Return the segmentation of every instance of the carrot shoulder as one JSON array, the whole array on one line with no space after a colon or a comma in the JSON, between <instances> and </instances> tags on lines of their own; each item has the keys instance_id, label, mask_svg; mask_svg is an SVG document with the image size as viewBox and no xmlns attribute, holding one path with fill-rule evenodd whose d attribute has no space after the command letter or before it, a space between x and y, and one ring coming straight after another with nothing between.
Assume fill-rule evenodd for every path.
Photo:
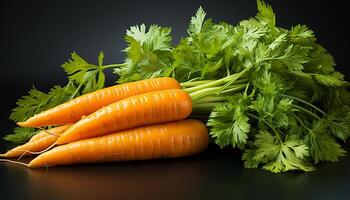
<instances>
[{"instance_id":1,"label":"carrot shoulder","mask_svg":"<svg viewBox=\"0 0 350 200\"><path fill-rule=\"evenodd\" d=\"M89 138L103 135L114 132L133 128L141 126L167 122L184 119L190 115L192 111L192 99L185 91L178 89L173 89L171 90L165 90L148 93L130 97L109 105L82 119L65 131L57 140L57 144L64 144L86 138Z\"/></svg>"},{"instance_id":2,"label":"carrot shoulder","mask_svg":"<svg viewBox=\"0 0 350 200\"><path fill-rule=\"evenodd\" d=\"M178 89L182 87L180 85L175 79L166 77L157 78L128 83L117 85L99 90L88 94L83 95L67 102L57 106L51 109L47 110L35 115L24 122L18 122L17 125L25 127L30 127L53 126L66 124L75 122L81 119L82 116L90 114L103 107L112 103L128 97L149 92L168 89Z\"/></svg>"},{"instance_id":3,"label":"carrot shoulder","mask_svg":"<svg viewBox=\"0 0 350 200\"><path fill-rule=\"evenodd\" d=\"M9 158L23 156L31 155L32 154L26 151L36 152L41 151L47 148L56 142L56 141L60 134L61 134L71 125L63 125L65 126L61 126L49 129L45 131L41 131L35 135L26 143L22 145L16 147L8 151L4 154L1 155L1 157Z\"/></svg>"},{"instance_id":4,"label":"carrot shoulder","mask_svg":"<svg viewBox=\"0 0 350 200\"><path fill-rule=\"evenodd\" d=\"M192 155L202 151L208 146L208 134L206 126L201 121L190 119L186 120L148 126L142 127L121 132L93 138L78 141L64 145L58 146L38 156L29 163L27 167L37 167L72 164L83 163L96 163L101 162L124 161L179 157Z\"/></svg>"}]
</instances>

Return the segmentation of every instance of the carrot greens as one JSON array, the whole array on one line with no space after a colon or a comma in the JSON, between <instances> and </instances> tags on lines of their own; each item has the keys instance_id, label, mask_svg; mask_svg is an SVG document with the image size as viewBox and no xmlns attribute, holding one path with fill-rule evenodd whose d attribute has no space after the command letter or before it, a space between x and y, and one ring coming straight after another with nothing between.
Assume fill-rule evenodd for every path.
<instances>
[{"instance_id":1,"label":"carrot greens","mask_svg":"<svg viewBox=\"0 0 350 200\"><path fill-rule=\"evenodd\" d=\"M216 23L206 17L204 10L200 7L195 16L191 18L187 37L182 38L179 44L165 51L166 56L159 51L145 46L135 38L135 42L126 47L127 61L132 61L128 67L133 69L132 77L144 78L143 74L137 72L146 70L152 76L171 76L180 81L185 91L189 92L193 100L193 109L194 116L208 117L208 125L210 129L210 135L220 147L229 147L242 149L244 166L248 168L255 168L259 167L276 173L292 170L310 171L314 169L313 165L323 161L337 162L345 153L340 144L348 138L350 125L350 96L346 88L348 84L341 73L335 70L336 65L332 56L317 41L313 31L304 25L297 25L289 29L278 27L273 9L262 1L257 0L258 13L255 17L239 22L236 26L225 22ZM151 57L152 63L163 63L161 67L142 61L149 60L151 54L156 56ZM119 74L120 80L126 79L130 74ZM125 66L120 66L117 71L126 70ZM128 35L127 41L131 40L132 35ZM128 53L132 48L133 54ZM148 51L152 53L143 54Z\"/></svg>"}]
</instances>

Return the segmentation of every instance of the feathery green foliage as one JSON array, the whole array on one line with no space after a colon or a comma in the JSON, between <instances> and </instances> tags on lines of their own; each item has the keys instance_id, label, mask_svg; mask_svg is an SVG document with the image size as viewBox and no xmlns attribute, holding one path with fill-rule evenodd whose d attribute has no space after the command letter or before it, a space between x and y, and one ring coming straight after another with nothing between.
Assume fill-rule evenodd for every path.
<instances>
[{"instance_id":1,"label":"feathery green foliage","mask_svg":"<svg viewBox=\"0 0 350 200\"><path fill-rule=\"evenodd\" d=\"M318 44L314 32L304 25L299 25L286 29L276 26L276 16L271 6L262 1L257 0L258 13L255 17L242 21L236 25L232 25L225 22L216 23L209 19L205 19L206 15L201 6L191 19L188 29L188 36L181 39L180 43L174 46L167 45L166 56L159 56L160 52L144 45L140 42L136 44L128 42L132 39L138 41L142 34L127 34L127 63L131 60L150 60L148 56L140 52L148 52L152 55L157 54L152 61L157 68L151 69L148 62L138 62L132 65L132 74L133 80L140 80L146 78L144 68L148 69L148 77L161 76L171 76L179 80L194 100L194 112L209 114L208 125L210 129L210 134L220 147L230 146L234 148L238 147L244 151L243 158L246 167L253 168L259 167L276 173L291 170L310 171L314 169L311 163L316 164L321 161L336 161L346 153L341 147L339 139L345 141L349 135L350 122L349 93L346 89L348 84L341 73L335 70L336 65L333 58L324 47ZM121 80L130 80L130 74L119 73ZM140 49L137 54L132 54L130 49ZM117 70L128 70L128 65ZM234 86L247 84L239 89ZM146 33L144 25L141 32ZM134 32L132 27L130 31Z\"/></svg>"}]
</instances>

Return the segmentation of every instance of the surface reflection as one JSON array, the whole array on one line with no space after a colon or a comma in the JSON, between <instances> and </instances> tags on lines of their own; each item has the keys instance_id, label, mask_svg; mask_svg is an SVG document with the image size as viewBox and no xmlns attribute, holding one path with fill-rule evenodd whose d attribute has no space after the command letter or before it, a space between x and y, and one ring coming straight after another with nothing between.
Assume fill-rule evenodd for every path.
<instances>
[{"instance_id":1,"label":"surface reflection","mask_svg":"<svg viewBox=\"0 0 350 200\"><path fill-rule=\"evenodd\" d=\"M21 199L29 197L33 199L66 199L70 198L99 199L202 199L239 199L246 198L263 199L267 198L280 199L314 198L345 199L349 196L350 187L348 183L350 179L350 158L346 157L339 162L319 165L316 171L309 173L294 172L277 174L255 169L243 169L241 158L241 152L230 150L226 151L211 147L208 151L200 155L186 158L145 161L83 165L60 167L53 167L46 169L28 169L24 167L7 163L0 163L1 198L5 194L10 194L13 199Z\"/></svg>"},{"instance_id":2,"label":"surface reflection","mask_svg":"<svg viewBox=\"0 0 350 200\"><path fill-rule=\"evenodd\" d=\"M29 188L28 193L32 196L42 195L43 188L46 194L55 194L57 198L83 198L87 199L110 198L116 197L122 199L130 198L137 199L148 196L159 197L165 198L171 196L178 198L190 197L188 195L199 193L200 185L204 182L202 178L206 176L205 168L201 167L201 163L185 159L179 159L175 160L164 160L121 163L107 164L103 164L88 166L81 166L61 167L38 170L29 170L27 179Z\"/></svg>"}]
</instances>

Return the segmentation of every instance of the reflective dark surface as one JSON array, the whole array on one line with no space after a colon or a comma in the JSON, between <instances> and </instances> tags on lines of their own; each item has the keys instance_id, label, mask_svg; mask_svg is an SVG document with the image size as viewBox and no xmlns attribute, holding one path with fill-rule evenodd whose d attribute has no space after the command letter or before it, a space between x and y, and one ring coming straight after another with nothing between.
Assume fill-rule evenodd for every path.
<instances>
[{"instance_id":1,"label":"reflective dark surface","mask_svg":"<svg viewBox=\"0 0 350 200\"><path fill-rule=\"evenodd\" d=\"M265 171L253 169L244 169L240 160L241 154L237 152L227 151L220 152L212 146L204 153L193 157L174 159L117 163L72 166L66 167L51 167L47 169L29 169L14 164L0 163L0 179L2 183L0 196L6 199L71 199L75 198L92 199L348 199L350 194L350 175L349 171L350 165L350 157L346 157L337 163L320 164L315 172L307 173L294 172L281 174L274 174Z\"/></svg>"},{"instance_id":2,"label":"reflective dark surface","mask_svg":"<svg viewBox=\"0 0 350 200\"><path fill-rule=\"evenodd\" d=\"M125 55L120 51L126 45L123 39L126 30L129 26L143 23L171 26L174 41L178 42L181 36L185 35L189 20L200 4L215 21L223 20L234 24L256 14L256 0L154 0L150 1L136 0L119 1L107 0L52 0L48 1L34 0L0 1L0 92L0 137L10 132L15 125L7 119L17 98L25 94L34 85L45 92L55 84L65 85L66 81L65 74L59 66L69 58L69 53L75 51L91 62L95 61L100 50L104 50L106 63L121 63ZM94 199L269 199L350 199L350 156L343 158L340 162L320 164L313 173L297 173L274 174L260 170L243 169L240 152L228 150L222 152L212 146L209 150L198 156L178 159L62 167L33 170L13 164L0 163L0 199ZM266 0L275 9L278 25L287 28L298 23L306 24L315 31L319 42L327 48L335 58L339 70L345 74L348 81L350 76L349 59L349 32L345 30L349 25L348 16L348 7L341 1L296 0L292 1ZM109 70L107 78L107 85L113 84L116 78ZM0 140L0 153L9 148ZM349 143L345 148L350 152Z\"/></svg>"}]
</instances>

